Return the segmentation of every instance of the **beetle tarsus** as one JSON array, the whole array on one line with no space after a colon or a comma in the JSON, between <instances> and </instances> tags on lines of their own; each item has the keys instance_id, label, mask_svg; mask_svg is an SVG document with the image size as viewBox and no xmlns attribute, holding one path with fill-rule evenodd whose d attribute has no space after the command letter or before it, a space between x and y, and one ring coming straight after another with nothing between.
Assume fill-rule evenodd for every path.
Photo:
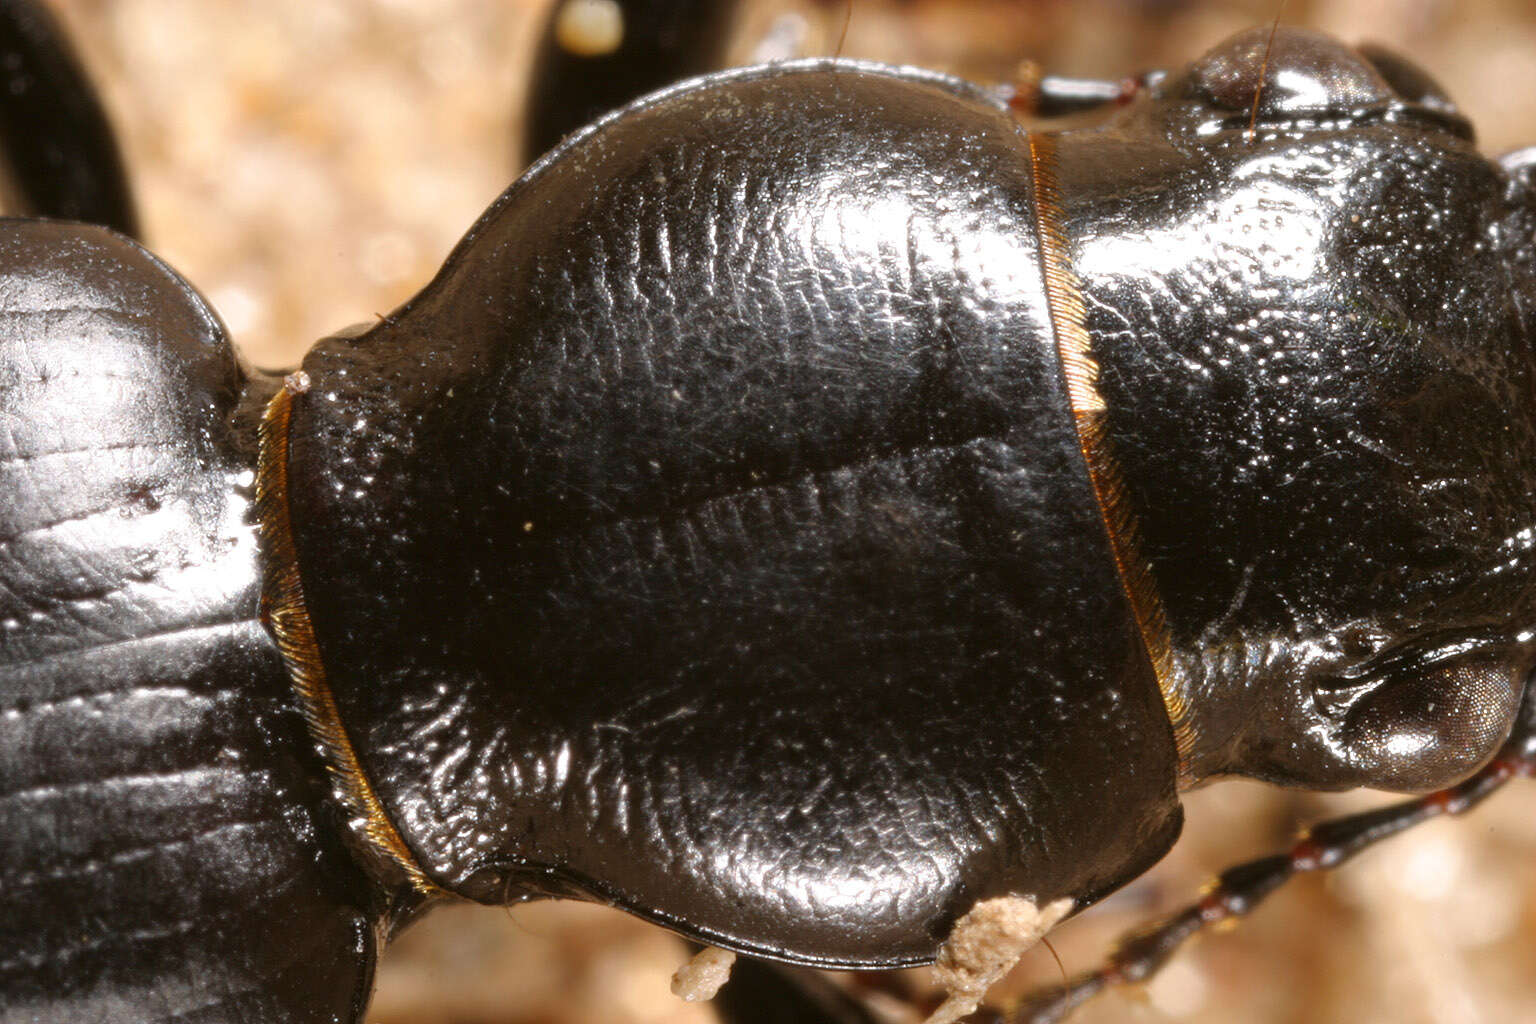
<instances>
[{"instance_id":1,"label":"beetle tarsus","mask_svg":"<svg viewBox=\"0 0 1536 1024\"><path fill-rule=\"evenodd\" d=\"M1298 874L1336 868L1371 846L1434 817L1466 813L1513 778L1536 775L1536 755L1523 738L1512 739L1501 755L1473 776L1455 786L1381 808L1320 822L1303 833L1287 852L1259 858L1223 871L1202 898L1154 925L1126 937L1103 965L1062 985L1040 989L1016 1007L1009 1024L1052 1024L1065 1019L1078 1006L1111 987L1150 980L1185 941L1214 924L1250 914L1264 899Z\"/></svg>"}]
</instances>

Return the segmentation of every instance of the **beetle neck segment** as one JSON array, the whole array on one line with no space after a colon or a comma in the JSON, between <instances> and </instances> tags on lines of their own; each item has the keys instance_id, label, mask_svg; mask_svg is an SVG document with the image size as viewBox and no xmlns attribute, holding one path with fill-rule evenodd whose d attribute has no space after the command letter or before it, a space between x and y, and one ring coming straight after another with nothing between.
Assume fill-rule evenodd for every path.
<instances>
[{"instance_id":1,"label":"beetle neck segment","mask_svg":"<svg viewBox=\"0 0 1536 1024\"><path fill-rule=\"evenodd\" d=\"M429 897L444 893L427 877L386 812L362 766L343 721L325 673L305 599L291 523L288 484L289 430L293 395L307 388L307 378L301 372L289 377L268 403L260 426L256 508L266 562L261 603L261 619L277 642L308 730L328 769L334 794L347 813L352 830L370 854L389 868L400 870L414 890Z\"/></svg>"},{"instance_id":2,"label":"beetle neck segment","mask_svg":"<svg viewBox=\"0 0 1536 1024\"><path fill-rule=\"evenodd\" d=\"M1056 183L1054 139L1046 133L1032 132L1027 134L1035 191L1035 204L1043 274L1050 319L1080 447L1116 563L1116 567L1151 662L1174 733L1182 776L1186 774L1198 736L1187 697L1188 689L1177 670L1163 604L1142 547L1137 524L1113 450L1106 415L1107 407L1099 387L1099 366L1093 357L1080 284L1072 269L1067 238L1060 225L1060 198Z\"/></svg>"}]
</instances>

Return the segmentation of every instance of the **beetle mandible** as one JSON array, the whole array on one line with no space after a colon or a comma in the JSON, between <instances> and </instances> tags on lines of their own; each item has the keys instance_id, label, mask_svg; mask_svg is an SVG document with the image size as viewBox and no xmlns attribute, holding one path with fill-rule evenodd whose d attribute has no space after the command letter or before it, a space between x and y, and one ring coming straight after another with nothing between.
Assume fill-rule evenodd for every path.
<instances>
[{"instance_id":1,"label":"beetle mandible","mask_svg":"<svg viewBox=\"0 0 1536 1024\"><path fill-rule=\"evenodd\" d=\"M929 84L936 83L941 84L947 88L948 88L942 80L923 80L923 78L919 78L919 81L928 81ZM1465 655L1468 654L1468 651L1475 651L1476 648L1462 648L1460 652ZM528 522L533 522L537 528L539 523L532 519L526 519L521 521L525 524ZM163 498L162 500L161 497L154 497L155 494L149 494L149 497L153 497L156 502L163 502ZM900 527L899 521L897 524L892 524L892 528ZM942 378L942 373L939 374L940 378ZM134 488L136 494L137 492L137 488ZM556 763L558 763L558 758L556 758ZM134 499L137 500L145 500L143 499Z\"/></svg>"}]
</instances>

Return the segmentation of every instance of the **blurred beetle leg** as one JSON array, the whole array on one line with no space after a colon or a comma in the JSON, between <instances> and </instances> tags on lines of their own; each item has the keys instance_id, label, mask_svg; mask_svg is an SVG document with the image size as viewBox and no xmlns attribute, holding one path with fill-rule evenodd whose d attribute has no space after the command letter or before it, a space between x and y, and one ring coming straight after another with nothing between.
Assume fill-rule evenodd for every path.
<instances>
[{"instance_id":1,"label":"blurred beetle leg","mask_svg":"<svg viewBox=\"0 0 1536 1024\"><path fill-rule=\"evenodd\" d=\"M140 231L118 141L97 92L61 23L44 4L29 0L4 0L0 5L0 185L6 214L98 223L135 238Z\"/></svg>"},{"instance_id":2,"label":"blurred beetle leg","mask_svg":"<svg viewBox=\"0 0 1536 1024\"><path fill-rule=\"evenodd\" d=\"M742 956L735 961L728 984L721 988L711 1004L722 1024L880 1024L881 1020L857 998L815 969L790 967Z\"/></svg>"}]
</instances>

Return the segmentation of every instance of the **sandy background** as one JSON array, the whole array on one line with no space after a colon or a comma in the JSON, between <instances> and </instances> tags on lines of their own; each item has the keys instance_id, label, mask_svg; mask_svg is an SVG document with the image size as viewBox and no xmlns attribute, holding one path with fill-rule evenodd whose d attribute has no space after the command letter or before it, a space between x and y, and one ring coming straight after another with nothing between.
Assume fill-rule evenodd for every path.
<instances>
[{"instance_id":1,"label":"sandy background","mask_svg":"<svg viewBox=\"0 0 1536 1024\"><path fill-rule=\"evenodd\" d=\"M392 308L424 283L460 234L516 173L513 135L527 55L542 0L69 0L59 4L96 72L125 139L149 244L208 294L248 353L269 366L293 360L319 335ZM1438 1024L1536 1022L1536 789L1526 782L1459 824L1436 823L1369 855L1331 879L1304 878L1232 933L1202 941L1138 996L1107 998L1074 1019L1083 1021L1294 1022L1381 1021ZM630 1024L710 1020L707 1012L673 1001L665 986L683 953L667 934L602 908L561 904L442 912L407 934L385 958L372 1020L380 1024ZM845 53L909 61L987 77L1028 56L1059 72L1107 75L1188 59L1230 32L1274 17L1271 2L857 0ZM1536 5L1526 0L1291 0L1285 19L1390 44L1428 65L1472 116L1490 153L1536 141ZM1368 804L1370 795L1319 797L1224 783L1191 796L1186 837L1160 868L1056 933L1053 942L1070 971L1091 965L1119 930L1190 897L1214 869L1278 847L1300 823ZM1055 976L1055 962L1040 949L1015 972L1012 988Z\"/></svg>"}]
</instances>

